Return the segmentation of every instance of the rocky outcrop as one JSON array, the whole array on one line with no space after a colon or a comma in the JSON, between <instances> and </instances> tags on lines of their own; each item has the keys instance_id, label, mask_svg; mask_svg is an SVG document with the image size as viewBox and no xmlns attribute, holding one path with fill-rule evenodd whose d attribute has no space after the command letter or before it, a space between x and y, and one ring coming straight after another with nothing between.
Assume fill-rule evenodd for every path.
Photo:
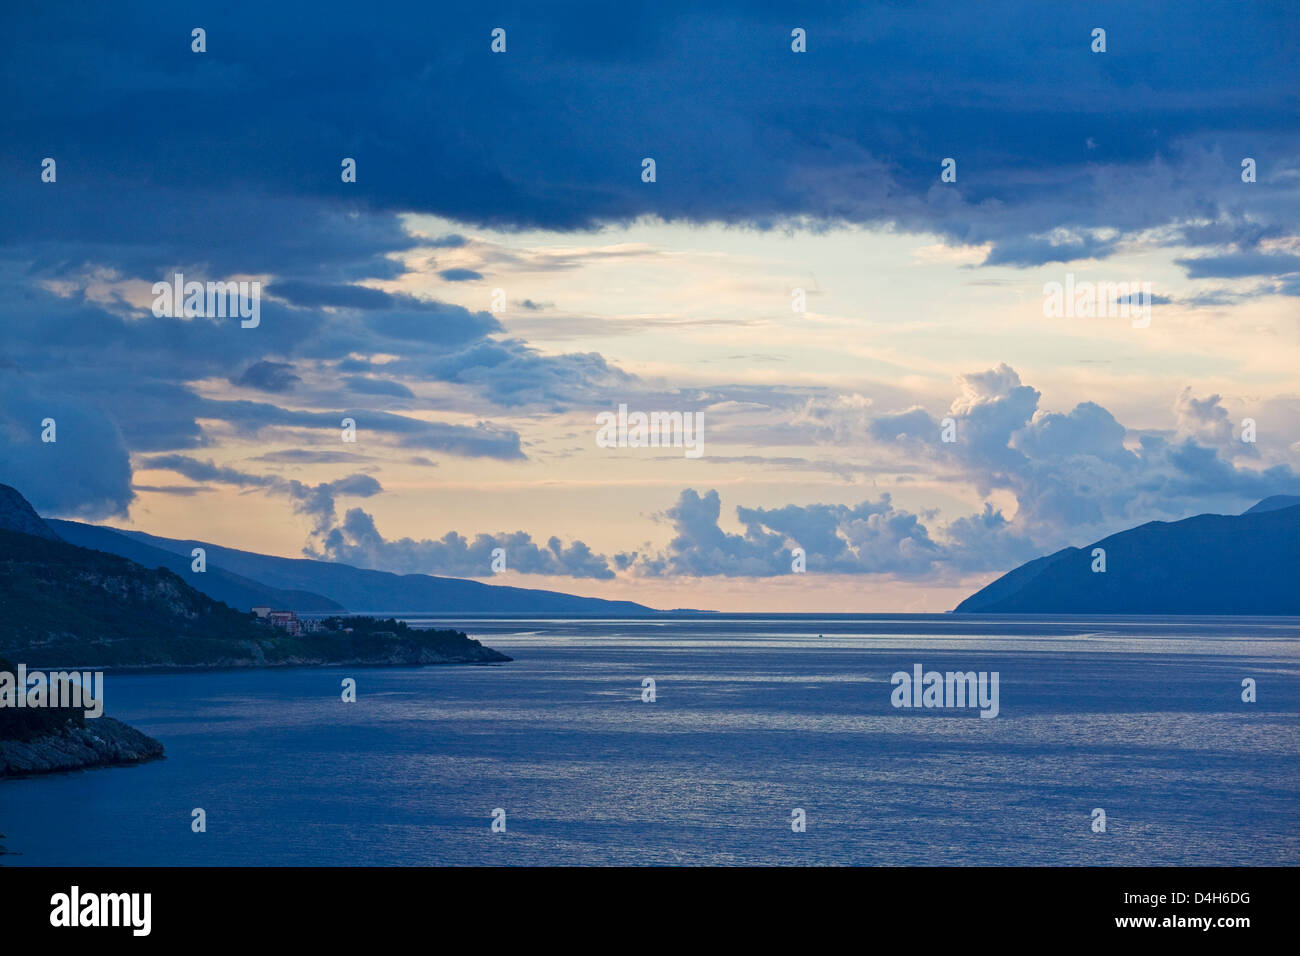
<instances>
[{"instance_id":1,"label":"rocky outcrop","mask_svg":"<svg viewBox=\"0 0 1300 956\"><path fill-rule=\"evenodd\" d=\"M69 725L60 732L25 741L0 741L0 778L14 776L48 773L143 762L162 757L164 748L157 740L115 719L106 716L87 721L83 727Z\"/></svg>"}]
</instances>

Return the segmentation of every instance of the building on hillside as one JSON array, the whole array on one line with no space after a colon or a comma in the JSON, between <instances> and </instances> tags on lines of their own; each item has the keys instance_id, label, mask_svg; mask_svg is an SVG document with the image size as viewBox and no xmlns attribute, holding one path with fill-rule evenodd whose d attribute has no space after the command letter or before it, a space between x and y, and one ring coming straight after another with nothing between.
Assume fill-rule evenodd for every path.
<instances>
[{"instance_id":1,"label":"building on hillside","mask_svg":"<svg viewBox=\"0 0 1300 956\"><path fill-rule=\"evenodd\" d=\"M301 624L295 612L273 610L268 613L267 618L272 625L284 630L291 635L296 636L301 633Z\"/></svg>"},{"instance_id":2,"label":"building on hillside","mask_svg":"<svg viewBox=\"0 0 1300 956\"><path fill-rule=\"evenodd\" d=\"M252 606L251 611L260 619L266 619L273 609L269 606L261 605L259 606Z\"/></svg>"}]
</instances>

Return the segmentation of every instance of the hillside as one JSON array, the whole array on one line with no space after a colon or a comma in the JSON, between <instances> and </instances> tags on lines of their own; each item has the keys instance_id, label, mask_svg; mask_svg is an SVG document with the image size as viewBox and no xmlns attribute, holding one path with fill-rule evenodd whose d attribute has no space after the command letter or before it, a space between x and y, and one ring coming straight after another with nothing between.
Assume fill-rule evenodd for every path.
<instances>
[{"instance_id":1,"label":"hillside","mask_svg":"<svg viewBox=\"0 0 1300 956\"><path fill-rule=\"evenodd\" d=\"M184 557L187 565L192 548L205 547L209 572L215 567L271 588L322 595L353 611L393 613L431 612L450 613L551 613L623 616L644 616L660 613L639 603L582 597L559 592L486 584L470 580L419 574L397 574L324 561L275 557L233 549L200 541L163 538L133 531L117 530L52 519L47 523L62 536L116 553L127 553L130 544L141 544ZM207 589L208 585L198 574L187 577L195 587Z\"/></svg>"},{"instance_id":2,"label":"hillside","mask_svg":"<svg viewBox=\"0 0 1300 956\"><path fill-rule=\"evenodd\" d=\"M223 657L239 642L254 642L266 635L248 614L241 614L195 590L170 571L148 569L120 557L14 531L0 530L0 613L6 625L0 630L0 653L31 663L94 665L151 661L198 662L214 655Z\"/></svg>"},{"instance_id":3,"label":"hillside","mask_svg":"<svg viewBox=\"0 0 1300 956\"><path fill-rule=\"evenodd\" d=\"M252 666L341 663L364 665L503 662L510 659L455 630L410 630L394 622L347 621L352 630L292 636L206 595L166 568L148 568L123 557L70 544L46 528L19 492L1 485L5 526L0 529L0 655L34 667L179 667Z\"/></svg>"},{"instance_id":4,"label":"hillside","mask_svg":"<svg viewBox=\"0 0 1300 956\"><path fill-rule=\"evenodd\" d=\"M1240 516L1201 515L1174 522L1152 522L1099 540L1082 548L1068 548L1030 562L1002 576L956 606L956 613L1198 614L1209 615L1300 615L1300 501L1289 503L1280 497L1266 500ZM1093 548L1105 549L1106 572L1092 572Z\"/></svg>"},{"instance_id":5,"label":"hillside","mask_svg":"<svg viewBox=\"0 0 1300 956\"><path fill-rule=\"evenodd\" d=\"M56 529L60 538L75 545L121 556L147 567L165 567L202 592L237 609L245 611L260 605L312 614L337 614L346 612L345 607L326 597L305 590L273 588L208 562L204 572L193 572L191 551L175 551L159 548L114 529L68 521L51 520L46 523Z\"/></svg>"},{"instance_id":6,"label":"hillside","mask_svg":"<svg viewBox=\"0 0 1300 956\"><path fill-rule=\"evenodd\" d=\"M58 536L47 526L21 494L9 485L0 484L0 529L5 529L51 540L60 540Z\"/></svg>"}]
</instances>

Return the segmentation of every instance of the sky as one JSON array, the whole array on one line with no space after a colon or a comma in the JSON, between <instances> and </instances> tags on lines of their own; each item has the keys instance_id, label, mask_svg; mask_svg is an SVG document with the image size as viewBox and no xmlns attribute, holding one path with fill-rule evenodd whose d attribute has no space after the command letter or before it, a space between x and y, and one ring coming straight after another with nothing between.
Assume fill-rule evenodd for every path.
<instances>
[{"instance_id":1,"label":"sky","mask_svg":"<svg viewBox=\"0 0 1300 956\"><path fill-rule=\"evenodd\" d=\"M941 611L1022 561L1149 521L1241 511L1266 495L1300 493L1300 21L1286 3L904 4L648 3L424 4L276 8L265 3L14 6L0 14L0 475L46 514L251 550L679 607L764 611ZM154 283L186 280L259 282L261 321L157 313ZM600 443L599 416L620 408L699 421L700 452ZM1052 286L1102 291L1057 315L1048 306ZM1150 303L1145 320L1115 313L1131 303ZM1114 282L1149 296L1120 301Z\"/></svg>"}]
</instances>

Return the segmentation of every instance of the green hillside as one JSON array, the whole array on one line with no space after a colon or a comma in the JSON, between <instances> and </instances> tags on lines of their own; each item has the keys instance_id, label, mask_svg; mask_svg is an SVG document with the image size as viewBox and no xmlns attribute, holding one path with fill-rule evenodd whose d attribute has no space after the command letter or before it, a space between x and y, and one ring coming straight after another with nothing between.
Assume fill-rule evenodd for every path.
<instances>
[{"instance_id":1,"label":"green hillside","mask_svg":"<svg viewBox=\"0 0 1300 956\"><path fill-rule=\"evenodd\" d=\"M258 622L252 614L238 612L194 589L166 568L149 569L116 555L81 548L56 539L0 529L0 655L33 667L125 667L248 666L337 663L378 664L418 664L504 661L509 659L456 631L417 631L389 622L340 621L340 630L295 637ZM342 631L344 622L353 632Z\"/></svg>"}]
</instances>

